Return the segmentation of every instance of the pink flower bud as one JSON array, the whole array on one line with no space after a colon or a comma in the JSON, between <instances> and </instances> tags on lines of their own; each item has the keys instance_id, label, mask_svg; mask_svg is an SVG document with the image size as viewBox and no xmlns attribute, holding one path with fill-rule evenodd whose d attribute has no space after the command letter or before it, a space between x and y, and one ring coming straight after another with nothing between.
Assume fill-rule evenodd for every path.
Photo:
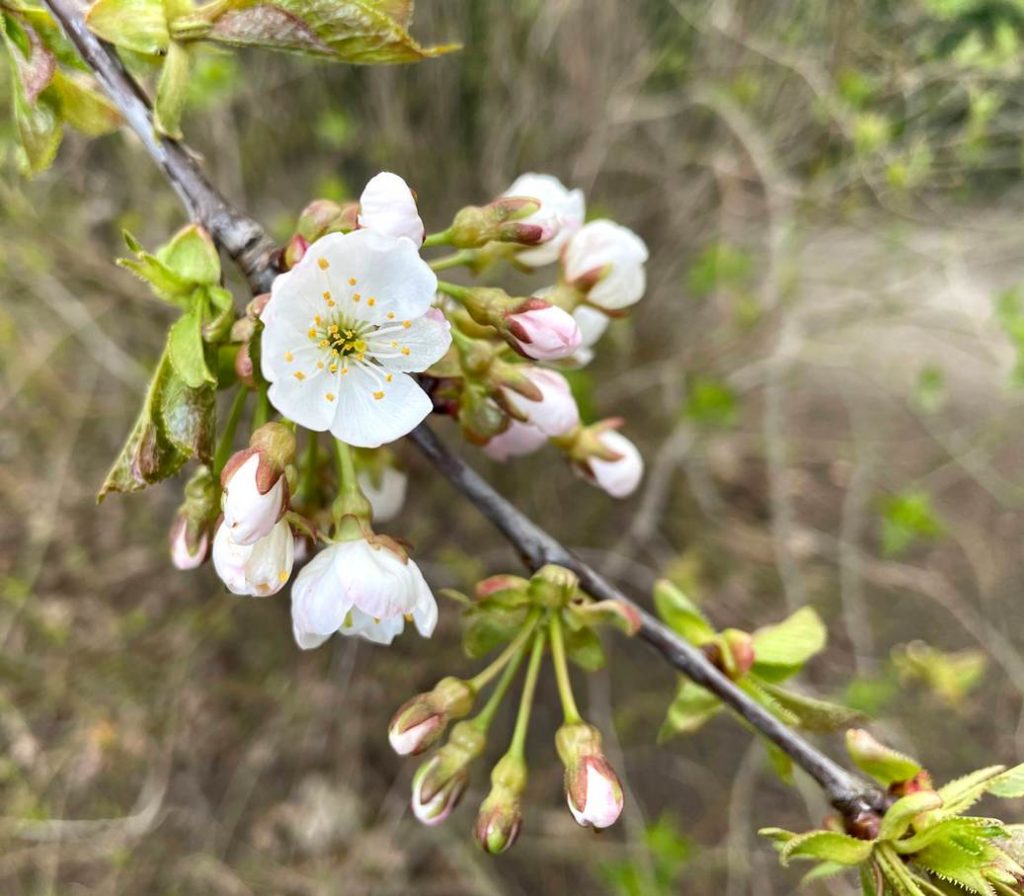
<instances>
[{"instance_id":1,"label":"pink flower bud","mask_svg":"<svg viewBox=\"0 0 1024 896\"><path fill-rule=\"evenodd\" d=\"M541 245L520 251L517 255L517 261L531 267L537 267L557 261L564 245L582 226L585 216L585 199L581 190L569 190L555 177L544 174L526 173L517 178L505 192L504 196L529 197L535 199L540 203L539 209L521 220L526 224L539 225L545 234L539 241Z\"/></svg>"},{"instance_id":2,"label":"pink flower bud","mask_svg":"<svg viewBox=\"0 0 1024 896\"><path fill-rule=\"evenodd\" d=\"M584 759L579 770L574 773L575 786L567 789L567 804L574 818L578 824L599 829L607 828L616 822L622 811L624 803L623 792L619 780L603 756L596 757L592 756Z\"/></svg>"},{"instance_id":3,"label":"pink flower bud","mask_svg":"<svg viewBox=\"0 0 1024 896\"><path fill-rule=\"evenodd\" d=\"M453 677L445 677L431 691L416 695L405 703L395 714L389 726L388 737L392 748L400 755L414 755L425 751L442 737L450 721L464 717L472 708L475 696L474 691L467 682Z\"/></svg>"},{"instance_id":4,"label":"pink flower bud","mask_svg":"<svg viewBox=\"0 0 1024 896\"><path fill-rule=\"evenodd\" d=\"M540 393L539 400L532 400L511 388L503 389L504 397L510 406L525 418L524 422L536 428L547 437L560 436L569 432L579 424L579 411L567 380L555 371L529 366L522 374Z\"/></svg>"},{"instance_id":5,"label":"pink flower bud","mask_svg":"<svg viewBox=\"0 0 1024 896\"><path fill-rule=\"evenodd\" d=\"M462 767L455 769L451 774L445 775L445 757L440 754L434 756L418 769L413 779L411 806L414 815L423 825L434 826L440 824L446 820L460 800L468 784L469 776L467 770Z\"/></svg>"},{"instance_id":6,"label":"pink flower bud","mask_svg":"<svg viewBox=\"0 0 1024 896\"><path fill-rule=\"evenodd\" d=\"M636 303L643 295L646 285L645 263L648 258L648 250L643 241L632 231L611 221L602 219L587 223L572 238L566 247L564 257L564 271L567 282L584 292L588 303L609 311L625 308Z\"/></svg>"},{"instance_id":7,"label":"pink flower bud","mask_svg":"<svg viewBox=\"0 0 1024 896\"><path fill-rule=\"evenodd\" d=\"M188 520L186 516L179 514L172 525L169 535L171 559L174 566L180 570L190 570L199 567L207 558L209 551L209 535L204 531L200 532L198 538L190 545Z\"/></svg>"},{"instance_id":8,"label":"pink flower bud","mask_svg":"<svg viewBox=\"0 0 1024 896\"><path fill-rule=\"evenodd\" d=\"M620 782L608 763L601 749L601 736L598 730L585 722L564 724L556 734L556 748L565 767L565 784L568 806L578 824L600 829L608 827L618 819L623 807L623 794Z\"/></svg>"},{"instance_id":9,"label":"pink flower bud","mask_svg":"<svg viewBox=\"0 0 1024 896\"><path fill-rule=\"evenodd\" d=\"M489 440L483 447L484 452L493 459L500 462L506 462L510 457L527 455L539 450L547 441L547 436L539 429L531 425L514 420L510 420L507 428Z\"/></svg>"},{"instance_id":10,"label":"pink flower bud","mask_svg":"<svg viewBox=\"0 0 1024 896\"><path fill-rule=\"evenodd\" d=\"M505 322L511 343L521 354L536 360L556 360L570 356L581 345L582 337L577 323L569 313L540 299L528 299L516 312L506 314Z\"/></svg>"},{"instance_id":11,"label":"pink flower bud","mask_svg":"<svg viewBox=\"0 0 1024 896\"><path fill-rule=\"evenodd\" d=\"M390 172L380 172L368 182L360 198L360 207L358 222L360 228L368 229L394 237L405 237L413 241L417 247L423 244L426 230L418 212L414 194L402 178Z\"/></svg>"}]
</instances>

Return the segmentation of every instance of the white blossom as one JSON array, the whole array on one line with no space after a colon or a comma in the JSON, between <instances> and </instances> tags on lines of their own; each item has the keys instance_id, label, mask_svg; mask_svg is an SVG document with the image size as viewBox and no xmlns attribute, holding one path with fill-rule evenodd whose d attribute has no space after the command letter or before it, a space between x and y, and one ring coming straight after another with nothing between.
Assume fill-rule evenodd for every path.
<instances>
[{"instance_id":1,"label":"white blossom","mask_svg":"<svg viewBox=\"0 0 1024 896\"><path fill-rule=\"evenodd\" d=\"M577 823L583 826L589 826L599 829L607 828L615 823L622 811L624 802L621 785L617 778L605 762L585 761L585 783L583 789L586 796L581 806L575 806L571 789L567 794L568 807Z\"/></svg>"},{"instance_id":2,"label":"white blossom","mask_svg":"<svg viewBox=\"0 0 1024 896\"><path fill-rule=\"evenodd\" d=\"M294 560L294 539L286 521L282 519L275 524L268 535L249 545L239 544L232 540L230 527L222 523L215 534L212 551L212 558L217 574L232 593L251 596L265 596L276 593L286 584L291 574Z\"/></svg>"},{"instance_id":3,"label":"white blossom","mask_svg":"<svg viewBox=\"0 0 1024 896\"><path fill-rule=\"evenodd\" d=\"M525 417L525 423L538 429L546 437L563 435L575 428L580 419L578 408L566 378L555 371L531 366L524 371L524 375L541 393L540 400L532 400L508 387L503 390L505 398L513 408Z\"/></svg>"},{"instance_id":4,"label":"white blossom","mask_svg":"<svg viewBox=\"0 0 1024 896\"><path fill-rule=\"evenodd\" d=\"M437 622L437 606L435 598L416 564L384 544L373 545L364 538L331 544L318 553L299 574L292 590L292 609L293 629L297 643L304 649L316 648L336 632L359 635L372 641L388 644L404 629L405 615L409 616L422 636L430 637Z\"/></svg>"},{"instance_id":5,"label":"white blossom","mask_svg":"<svg viewBox=\"0 0 1024 896\"><path fill-rule=\"evenodd\" d=\"M451 342L448 323L440 312L432 308L437 279L412 242L366 229L347 234L331 233L312 244L298 266L275 279L270 300L261 316L264 324L261 347L262 374L270 383L269 401L283 415L309 430L330 432L343 442L360 447L377 447L407 434L431 411L431 401L409 373L423 371L445 354Z\"/></svg>"},{"instance_id":6,"label":"white blossom","mask_svg":"<svg viewBox=\"0 0 1024 896\"><path fill-rule=\"evenodd\" d=\"M612 497L623 498L633 493L639 484L643 474L644 466L642 457L634 444L619 432L609 429L600 433L598 439L605 448L619 455L616 460L605 460L598 457L592 457L587 460L588 477L597 485Z\"/></svg>"},{"instance_id":7,"label":"white blossom","mask_svg":"<svg viewBox=\"0 0 1024 896\"><path fill-rule=\"evenodd\" d=\"M360 471L357 475L358 485L371 506L374 522L386 522L396 517L404 505L407 490L408 476L403 472L389 465L384 467L378 478L366 471Z\"/></svg>"}]
</instances>

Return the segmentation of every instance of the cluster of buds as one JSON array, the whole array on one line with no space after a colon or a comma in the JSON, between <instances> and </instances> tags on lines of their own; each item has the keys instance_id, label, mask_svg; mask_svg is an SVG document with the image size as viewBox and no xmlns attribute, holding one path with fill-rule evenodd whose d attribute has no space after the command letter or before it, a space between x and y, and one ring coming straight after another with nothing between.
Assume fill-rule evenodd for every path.
<instances>
[{"instance_id":1,"label":"cluster of buds","mask_svg":"<svg viewBox=\"0 0 1024 896\"><path fill-rule=\"evenodd\" d=\"M594 628L608 624L633 634L640 624L634 609L612 602L595 602L581 592L575 574L564 568L549 564L528 579L510 575L496 575L477 583L475 601L468 598L466 648L476 656L481 637L488 650L506 644L497 657L470 681L446 677L431 690L410 700L397 711L388 730L390 744L399 755L416 755L440 743L451 721L468 716L477 694L495 678L501 676L478 715L455 724L447 741L413 775L411 807L416 818L426 825L436 825L448 818L469 786L471 764L484 753L488 728L524 659L529 657L512 743L491 771L491 789L479 808L475 828L476 840L485 851L497 855L512 846L523 824L522 800L528 773L523 749L539 671L546 651L550 653L566 720L555 736L556 749L565 769L565 796L572 816L582 826L600 829L613 825L623 810L623 788L603 752L598 730L580 718L572 693L567 664L583 651L591 658L602 650Z\"/></svg>"}]
</instances>

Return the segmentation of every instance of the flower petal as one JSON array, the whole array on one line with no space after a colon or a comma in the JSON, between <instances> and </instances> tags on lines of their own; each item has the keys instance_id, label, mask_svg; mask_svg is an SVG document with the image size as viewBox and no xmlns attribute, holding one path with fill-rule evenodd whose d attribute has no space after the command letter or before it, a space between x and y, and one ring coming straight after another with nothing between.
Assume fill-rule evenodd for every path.
<instances>
[{"instance_id":1,"label":"flower petal","mask_svg":"<svg viewBox=\"0 0 1024 896\"><path fill-rule=\"evenodd\" d=\"M391 370L417 372L425 370L444 356L451 344L450 324L441 312L430 308L425 316L408 321L409 326L387 326L367 338L368 354L379 359L384 366Z\"/></svg>"},{"instance_id":2,"label":"flower petal","mask_svg":"<svg viewBox=\"0 0 1024 896\"><path fill-rule=\"evenodd\" d=\"M372 642L384 645L390 645L396 636L404 630L404 618L400 615L386 619L376 619L358 609L354 608L349 615L345 625L341 626L340 633L344 635L358 635Z\"/></svg>"},{"instance_id":3,"label":"flower petal","mask_svg":"<svg viewBox=\"0 0 1024 896\"><path fill-rule=\"evenodd\" d=\"M391 172L380 172L368 182L360 197L359 226L395 237L405 237L413 241L417 247L423 243L425 232L424 224L419 216L413 192L401 177Z\"/></svg>"},{"instance_id":4,"label":"flower petal","mask_svg":"<svg viewBox=\"0 0 1024 896\"><path fill-rule=\"evenodd\" d=\"M330 426L331 433L340 440L354 446L373 448L400 438L417 426L432 410L432 401L415 381L407 374L399 372L390 375L391 381L387 381L386 374L373 372L362 365L349 368L349 372L339 378L336 414Z\"/></svg>"},{"instance_id":5,"label":"flower petal","mask_svg":"<svg viewBox=\"0 0 1024 896\"><path fill-rule=\"evenodd\" d=\"M374 547L364 540L360 539L338 545L339 569L350 604L374 618L387 618L413 611L418 596L409 570L415 566L411 561L405 561L386 547Z\"/></svg>"},{"instance_id":6,"label":"flower petal","mask_svg":"<svg viewBox=\"0 0 1024 896\"><path fill-rule=\"evenodd\" d=\"M335 565L338 555L337 546L330 546L317 554L300 572L292 588L292 610L293 630L296 641L302 649L309 649L318 646L340 629L351 606L338 575Z\"/></svg>"},{"instance_id":7,"label":"flower petal","mask_svg":"<svg viewBox=\"0 0 1024 896\"><path fill-rule=\"evenodd\" d=\"M282 519L274 525L270 534L255 543L250 556L245 565L245 573L248 584L254 594L260 596L271 595L281 590L290 578L294 559L294 538L286 521Z\"/></svg>"},{"instance_id":8,"label":"flower petal","mask_svg":"<svg viewBox=\"0 0 1024 896\"><path fill-rule=\"evenodd\" d=\"M436 293L437 278L429 266L419 255L417 247L408 239L389 236L370 229L364 229L346 234L328 234L310 246L300 265L326 263L335 310L360 321L376 324L415 319L423 316L432 304Z\"/></svg>"}]
</instances>

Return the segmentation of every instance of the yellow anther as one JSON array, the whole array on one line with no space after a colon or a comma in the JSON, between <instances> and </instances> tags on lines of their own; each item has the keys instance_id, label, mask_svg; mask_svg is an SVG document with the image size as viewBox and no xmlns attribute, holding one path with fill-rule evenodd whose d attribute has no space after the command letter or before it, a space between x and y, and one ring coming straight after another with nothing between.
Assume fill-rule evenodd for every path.
<instances>
[{"instance_id":1,"label":"yellow anther","mask_svg":"<svg viewBox=\"0 0 1024 896\"><path fill-rule=\"evenodd\" d=\"M331 374L336 374L339 368L337 362L332 362L328 369Z\"/></svg>"},{"instance_id":2,"label":"yellow anther","mask_svg":"<svg viewBox=\"0 0 1024 896\"><path fill-rule=\"evenodd\" d=\"M326 393L325 397L327 401L331 402L335 401L336 396L332 393Z\"/></svg>"},{"instance_id":3,"label":"yellow anther","mask_svg":"<svg viewBox=\"0 0 1024 896\"><path fill-rule=\"evenodd\" d=\"M305 374L301 371L296 371L293 375L297 380L301 382L305 379Z\"/></svg>"},{"instance_id":4,"label":"yellow anther","mask_svg":"<svg viewBox=\"0 0 1024 896\"><path fill-rule=\"evenodd\" d=\"M317 340L317 331L313 328L308 329L308 337L312 340Z\"/></svg>"},{"instance_id":5,"label":"yellow anther","mask_svg":"<svg viewBox=\"0 0 1024 896\"><path fill-rule=\"evenodd\" d=\"M325 290L322 294L323 298L327 301L331 301L331 293L329 290Z\"/></svg>"},{"instance_id":6,"label":"yellow anther","mask_svg":"<svg viewBox=\"0 0 1024 896\"><path fill-rule=\"evenodd\" d=\"M323 361L319 359L316 363L317 369L322 370L323 370L325 366Z\"/></svg>"},{"instance_id":7,"label":"yellow anther","mask_svg":"<svg viewBox=\"0 0 1024 896\"><path fill-rule=\"evenodd\" d=\"M357 281L357 279L353 277L350 277L348 281L349 285L354 286L356 285Z\"/></svg>"},{"instance_id":8,"label":"yellow anther","mask_svg":"<svg viewBox=\"0 0 1024 896\"><path fill-rule=\"evenodd\" d=\"M375 400L380 400L384 398L385 394L383 391L376 391L372 393Z\"/></svg>"},{"instance_id":9,"label":"yellow anther","mask_svg":"<svg viewBox=\"0 0 1024 896\"><path fill-rule=\"evenodd\" d=\"M376 304L376 300L374 297L370 297L367 302L368 306L373 306Z\"/></svg>"},{"instance_id":10,"label":"yellow anther","mask_svg":"<svg viewBox=\"0 0 1024 896\"><path fill-rule=\"evenodd\" d=\"M320 316L321 315L315 315L314 320L314 324L318 327L322 325L322 320Z\"/></svg>"},{"instance_id":11,"label":"yellow anther","mask_svg":"<svg viewBox=\"0 0 1024 896\"><path fill-rule=\"evenodd\" d=\"M403 328L407 329L411 327L411 321L409 320L404 320L402 323Z\"/></svg>"},{"instance_id":12,"label":"yellow anther","mask_svg":"<svg viewBox=\"0 0 1024 896\"><path fill-rule=\"evenodd\" d=\"M283 569L278 572L278 578L281 583L287 582L289 577L289 572Z\"/></svg>"},{"instance_id":13,"label":"yellow anther","mask_svg":"<svg viewBox=\"0 0 1024 896\"><path fill-rule=\"evenodd\" d=\"M411 352L410 353L410 349L408 346L404 346L403 348L402 346L401 353L405 356L409 356Z\"/></svg>"},{"instance_id":14,"label":"yellow anther","mask_svg":"<svg viewBox=\"0 0 1024 896\"><path fill-rule=\"evenodd\" d=\"M361 301L361 294L359 293L354 293L352 296L352 300L357 303Z\"/></svg>"},{"instance_id":15,"label":"yellow anther","mask_svg":"<svg viewBox=\"0 0 1024 896\"><path fill-rule=\"evenodd\" d=\"M286 351L284 354L284 360L290 364L294 359L294 354L290 351Z\"/></svg>"},{"instance_id":16,"label":"yellow anther","mask_svg":"<svg viewBox=\"0 0 1024 896\"><path fill-rule=\"evenodd\" d=\"M394 320L396 316L394 312L388 312L386 316L388 320Z\"/></svg>"},{"instance_id":17,"label":"yellow anther","mask_svg":"<svg viewBox=\"0 0 1024 896\"><path fill-rule=\"evenodd\" d=\"M325 270L329 268L329 262L324 258L319 258L317 263L322 270Z\"/></svg>"}]
</instances>

